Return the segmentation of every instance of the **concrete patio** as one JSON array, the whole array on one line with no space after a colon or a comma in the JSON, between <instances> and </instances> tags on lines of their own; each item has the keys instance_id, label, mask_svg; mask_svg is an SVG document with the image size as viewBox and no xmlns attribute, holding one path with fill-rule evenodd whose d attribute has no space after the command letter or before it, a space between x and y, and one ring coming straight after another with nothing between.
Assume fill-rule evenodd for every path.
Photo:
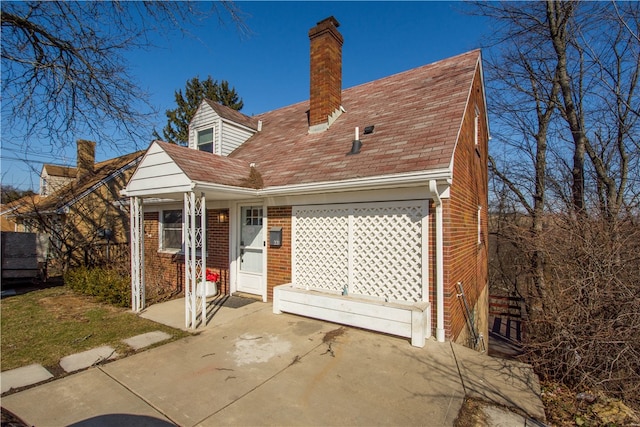
<instances>
[{"instance_id":1,"label":"concrete patio","mask_svg":"<svg viewBox=\"0 0 640 427\"><path fill-rule=\"evenodd\" d=\"M213 299L210 321L197 334L4 397L1 404L31 425L179 425L183 426L254 425L407 425L452 426L467 395L491 402L486 413L487 425L504 422L508 425L539 425L544 416L537 380L528 366L482 355L461 346L429 340L424 348L412 347L408 340L287 314L273 315L271 304L256 302L241 306L243 301L227 299L227 306ZM141 316L184 329L184 300L150 306ZM495 410L496 406L508 407L517 412ZM492 416L502 417L497 422Z\"/></svg>"}]
</instances>

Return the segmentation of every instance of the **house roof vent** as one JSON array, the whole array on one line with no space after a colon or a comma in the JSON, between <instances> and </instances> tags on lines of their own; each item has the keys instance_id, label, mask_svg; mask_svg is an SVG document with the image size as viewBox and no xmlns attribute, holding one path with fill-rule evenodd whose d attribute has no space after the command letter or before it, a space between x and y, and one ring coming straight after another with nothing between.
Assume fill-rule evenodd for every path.
<instances>
[{"instance_id":1,"label":"house roof vent","mask_svg":"<svg viewBox=\"0 0 640 427\"><path fill-rule=\"evenodd\" d=\"M359 154L362 146L362 142L359 139L359 127L355 127L355 138L352 143L352 147L350 152L346 154L349 155Z\"/></svg>"}]
</instances>

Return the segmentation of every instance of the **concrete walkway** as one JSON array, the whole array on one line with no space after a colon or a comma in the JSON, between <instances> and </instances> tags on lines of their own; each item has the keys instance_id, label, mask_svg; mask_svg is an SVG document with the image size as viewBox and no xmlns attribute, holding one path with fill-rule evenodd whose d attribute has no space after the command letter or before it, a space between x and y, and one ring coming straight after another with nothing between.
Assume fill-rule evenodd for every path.
<instances>
[{"instance_id":1,"label":"concrete walkway","mask_svg":"<svg viewBox=\"0 0 640 427\"><path fill-rule=\"evenodd\" d=\"M48 370L41 365L37 364L33 364L27 366L5 371L0 374L1 393L5 393L13 389L17 389L46 381L54 377ZM79 371L104 362L104 361L117 359L119 356L113 348L109 346L102 346L78 353L63 357L59 362L60 367L67 373ZM134 350L140 350L152 345L169 339L172 336L160 331L154 331L122 340Z\"/></svg>"},{"instance_id":2,"label":"concrete walkway","mask_svg":"<svg viewBox=\"0 0 640 427\"><path fill-rule=\"evenodd\" d=\"M144 425L216 426L221 425L407 425L452 426L467 395L516 409L521 415L487 406L486 425L540 425L532 418L545 419L537 381L527 366L488 357L454 344L429 341L424 348L412 347L407 340L286 314L273 315L270 304L258 302L238 308L219 307L207 326L198 334L16 393L2 397L2 405L31 425L45 426ZM178 317L184 322L184 300L151 307L142 315L149 317L162 316L165 321Z\"/></svg>"}]
</instances>

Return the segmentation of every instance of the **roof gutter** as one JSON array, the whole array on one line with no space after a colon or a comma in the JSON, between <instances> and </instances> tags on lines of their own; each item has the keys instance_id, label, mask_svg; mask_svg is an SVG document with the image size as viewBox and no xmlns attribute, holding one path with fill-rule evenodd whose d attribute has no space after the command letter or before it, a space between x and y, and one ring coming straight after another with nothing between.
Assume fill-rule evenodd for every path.
<instances>
[{"instance_id":1,"label":"roof gutter","mask_svg":"<svg viewBox=\"0 0 640 427\"><path fill-rule=\"evenodd\" d=\"M436 333L436 338L438 342L445 342L444 317L444 286L443 275L444 271L443 266L443 223L442 200L438 191L436 180L429 180L429 188L434 198L435 210L435 236L436 258L435 275L436 273L436 312L437 316Z\"/></svg>"},{"instance_id":2,"label":"roof gutter","mask_svg":"<svg viewBox=\"0 0 640 427\"><path fill-rule=\"evenodd\" d=\"M167 187L151 189L147 189L143 191L127 191L126 188L120 191L120 195L127 197L147 197L152 196L159 197L165 195L173 195L181 193L187 193L193 191L210 192L214 192L231 196L253 197L257 197L258 190L250 188L240 187L197 181L192 181L187 185L183 185L172 187Z\"/></svg>"},{"instance_id":3,"label":"roof gutter","mask_svg":"<svg viewBox=\"0 0 640 427\"><path fill-rule=\"evenodd\" d=\"M451 176L451 170L448 168L438 170L414 172L404 174L388 175L383 175L375 177L357 178L340 181L333 181L306 183L302 184L268 187L264 189L258 190L258 196L296 195L301 194L307 195L316 193L333 192L341 192L358 190L424 186L428 182L437 180L450 182Z\"/></svg>"},{"instance_id":4,"label":"roof gutter","mask_svg":"<svg viewBox=\"0 0 640 427\"><path fill-rule=\"evenodd\" d=\"M201 191L213 191L221 193L225 193L231 195L238 195L256 197L259 191L253 188L239 187L220 184L210 183L198 181L192 181L192 191L198 190Z\"/></svg>"},{"instance_id":5,"label":"roof gutter","mask_svg":"<svg viewBox=\"0 0 640 427\"><path fill-rule=\"evenodd\" d=\"M261 189L257 189L219 184L200 181L192 181L187 189L185 186L161 189L159 188L154 191L145 190L144 194L122 190L121 195L131 197L135 196L144 197L152 195L156 196L181 192L195 191L214 192L231 196L254 197L268 197L316 194L320 193L356 191L405 187L420 187L428 184L432 181L451 183L451 170L447 168L436 170L415 172L392 175L383 175L375 177L356 178L340 181L330 181L268 187ZM440 197L448 197L446 189Z\"/></svg>"}]
</instances>

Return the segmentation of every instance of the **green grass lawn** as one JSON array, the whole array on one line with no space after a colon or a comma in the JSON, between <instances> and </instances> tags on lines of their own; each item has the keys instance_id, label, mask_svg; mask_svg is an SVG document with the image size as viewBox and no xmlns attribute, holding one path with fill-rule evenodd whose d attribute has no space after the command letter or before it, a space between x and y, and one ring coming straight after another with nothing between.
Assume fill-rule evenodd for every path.
<instances>
[{"instance_id":1,"label":"green grass lawn","mask_svg":"<svg viewBox=\"0 0 640 427\"><path fill-rule=\"evenodd\" d=\"M120 340L144 333L159 330L170 334L174 340L187 336L187 332L171 328L140 317L125 309L96 302L93 298L77 294L65 287L54 287L2 299L0 304L1 318L1 367L2 371L37 363L49 368L57 369L60 358L99 346L110 345L121 355L133 351Z\"/></svg>"}]
</instances>

